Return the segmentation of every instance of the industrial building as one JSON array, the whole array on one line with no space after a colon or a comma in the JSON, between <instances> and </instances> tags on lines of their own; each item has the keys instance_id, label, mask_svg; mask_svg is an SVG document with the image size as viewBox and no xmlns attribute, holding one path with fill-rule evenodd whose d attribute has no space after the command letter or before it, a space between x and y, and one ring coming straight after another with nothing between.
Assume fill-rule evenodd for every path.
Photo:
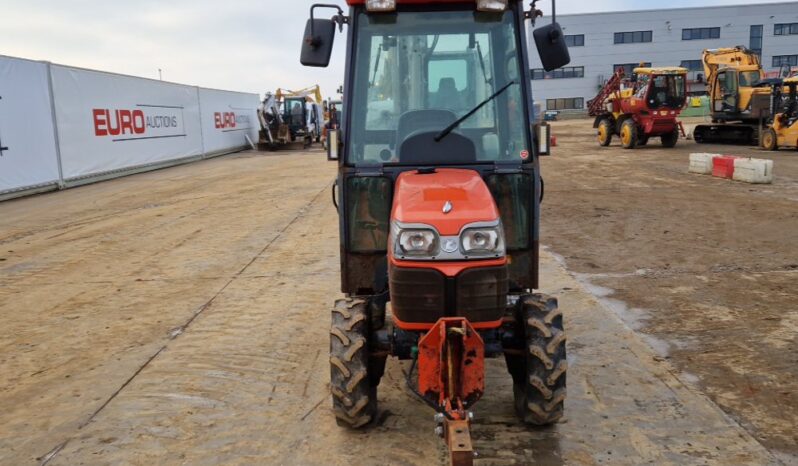
<instances>
[{"instance_id":1,"label":"industrial building","mask_svg":"<svg viewBox=\"0 0 798 466\"><path fill-rule=\"evenodd\" d=\"M689 69L690 92L697 95L704 91L701 55L704 49L742 45L759 52L765 72L777 72L782 64L798 66L798 2L781 2L751 5L666 9L580 14L558 15L557 20L562 25L571 54L570 66L550 72L543 71L537 52L529 54L534 97L542 109L569 112L584 111L587 102L595 96L600 88L618 67L623 66L629 72L642 63L648 66L681 66ZM529 50L536 50L532 42Z\"/></svg>"}]
</instances>

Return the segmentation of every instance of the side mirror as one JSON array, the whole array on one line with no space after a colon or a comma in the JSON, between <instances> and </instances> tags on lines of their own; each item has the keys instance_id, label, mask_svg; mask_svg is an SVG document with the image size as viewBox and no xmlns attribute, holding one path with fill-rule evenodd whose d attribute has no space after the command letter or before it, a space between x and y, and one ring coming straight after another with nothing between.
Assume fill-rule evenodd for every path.
<instances>
[{"instance_id":1,"label":"side mirror","mask_svg":"<svg viewBox=\"0 0 798 466\"><path fill-rule=\"evenodd\" d=\"M561 26L557 23L553 23L538 28L533 31L533 35L543 67L547 71L551 71L570 64L570 55L566 44Z\"/></svg>"},{"instance_id":2,"label":"side mirror","mask_svg":"<svg viewBox=\"0 0 798 466\"><path fill-rule=\"evenodd\" d=\"M327 67L330 61L335 37L335 21L323 19L314 19L312 18L307 21L302 45L300 61L302 65L313 67Z\"/></svg>"},{"instance_id":3,"label":"side mirror","mask_svg":"<svg viewBox=\"0 0 798 466\"><path fill-rule=\"evenodd\" d=\"M340 131L337 129L333 129L331 128L328 133L327 150L327 157L328 161L335 161L339 160L340 138Z\"/></svg>"}]
</instances>

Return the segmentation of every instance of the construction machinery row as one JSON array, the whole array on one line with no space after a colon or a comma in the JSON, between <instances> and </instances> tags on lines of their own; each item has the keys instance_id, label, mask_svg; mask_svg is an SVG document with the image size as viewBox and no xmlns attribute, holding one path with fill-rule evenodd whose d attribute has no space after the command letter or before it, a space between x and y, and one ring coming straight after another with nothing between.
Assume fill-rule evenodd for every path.
<instances>
[{"instance_id":1,"label":"construction machinery row","mask_svg":"<svg viewBox=\"0 0 798 466\"><path fill-rule=\"evenodd\" d=\"M706 49L702 56L710 108L711 123L697 125L693 131L693 138L698 143L712 143L758 145L768 150L798 146L798 126L794 125L796 117L795 77L790 77L791 71L788 67L782 68L776 78L767 78L757 53L740 46L732 48ZM650 137L660 137L663 147L673 147L684 130L678 118L686 103L688 70L683 68L661 68L641 67L635 69L633 76L626 76L624 69L620 67L601 89L598 95L588 103L588 114L593 117L599 144L606 146L611 144L613 136L619 136L623 147L628 149L647 144Z\"/></svg>"}]
</instances>

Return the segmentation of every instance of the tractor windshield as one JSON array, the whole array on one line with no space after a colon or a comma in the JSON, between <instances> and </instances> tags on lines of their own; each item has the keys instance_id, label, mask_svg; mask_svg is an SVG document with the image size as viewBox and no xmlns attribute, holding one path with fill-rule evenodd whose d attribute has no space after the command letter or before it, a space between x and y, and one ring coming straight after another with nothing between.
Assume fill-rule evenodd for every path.
<instances>
[{"instance_id":1,"label":"tractor windshield","mask_svg":"<svg viewBox=\"0 0 798 466\"><path fill-rule=\"evenodd\" d=\"M650 83L650 89L648 95L648 107L651 109L666 108L678 109L683 107L686 99L685 78L683 75L656 75L651 78Z\"/></svg>"},{"instance_id":2,"label":"tractor windshield","mask_svg":"<svg viewBox=\"0 0 798 466\"><path fill-rule=\"evenodd\" d=\"M347 162L351 164L402 164L407 165L461 163L520 159L521 153L528 150L525 128L526 121L523 89L521 85L517 29L514 13L486 14L471 10L449 11L401 11L394 15L370 15L362 12L356 16L356 39L351 118L347 148ZM470 112L504 87L508 88L467 118L448 136L438 141L433 137Z\"/></svg>"}]
</instances>

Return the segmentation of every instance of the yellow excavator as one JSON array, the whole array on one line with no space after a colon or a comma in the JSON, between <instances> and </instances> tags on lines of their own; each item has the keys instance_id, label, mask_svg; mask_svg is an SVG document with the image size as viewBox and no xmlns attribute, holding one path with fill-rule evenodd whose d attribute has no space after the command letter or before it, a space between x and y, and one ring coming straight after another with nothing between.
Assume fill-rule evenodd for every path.
<instances>
[{"instance_id":1,"label":"yellow excavator","mask_svg":"<svg viewBox=\"0 0 798 466\"><path fill-rule=\"evenodd\" d=\"M769 127L762 132L762 147L766 150L777 150L781 147L798 148L798 75L784 79L782 85L774 85L772 91L773 96L774 118Z\"/></svg>"},{"instance_id":2,"label":"yellow excavator","mask_svg":"<svg viewBox=\"0 0 798 466\"><path fill-rule=\"evenodd\" d=\"M765 82L765 74L762 68L759 55L741 46L730 48L708 49L703 52L702 58L710 104L712 123L697 126L694 131L694 140L698 143L724 143L757 145L760 125L769 120L771 116L771 87Z\"/></svg>"}]
</instances>

